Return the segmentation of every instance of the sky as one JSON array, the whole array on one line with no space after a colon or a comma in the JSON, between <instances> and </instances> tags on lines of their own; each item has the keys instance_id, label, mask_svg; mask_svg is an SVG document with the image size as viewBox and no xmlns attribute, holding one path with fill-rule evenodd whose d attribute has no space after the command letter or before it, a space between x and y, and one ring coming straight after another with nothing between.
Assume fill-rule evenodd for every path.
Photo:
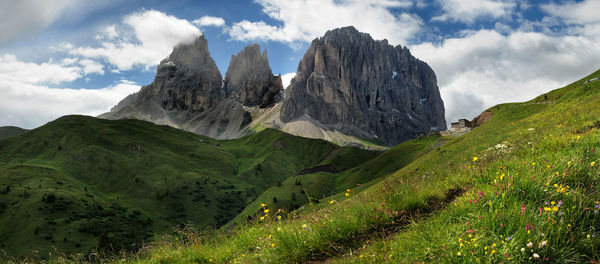
<instances>
[{"instance_id":1,"label":"sky","mask_svg":"<svg viewBox=\"0 0 600 264\"><path fill-rule=\"evenodd\" d=\"M313 39L323 35L327 30L351 25L377 39L387 39L391 45L407 46L414 56L428 63L436 73L441 94L445 104L447 123L462 117L471 119L487 108L500 103L529 100L542 93L564 86L600 69L600 0L536 0L532 1L518 0L260 0L248 1L230 0L208 1L178 0L108 0L98 1L76 0L0 0L0 120L0 126L12 125L31 129L68 114L98 115L107 111L123 98L152 82L158 63L168 55L176 44L191 40L203 34L207 38L211 55L224 76L231 57L247 45L257 43L266 50L274 74L282 74L285 87L294 75L298 64Z\"/></svg>"}]
</instances>

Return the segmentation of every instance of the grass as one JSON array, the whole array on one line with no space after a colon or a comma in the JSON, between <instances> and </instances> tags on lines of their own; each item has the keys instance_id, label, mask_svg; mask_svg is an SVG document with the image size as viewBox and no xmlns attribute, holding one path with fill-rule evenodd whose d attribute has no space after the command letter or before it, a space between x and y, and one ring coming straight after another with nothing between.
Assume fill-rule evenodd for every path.
<instances>
[{"instance_id":1,"label":"grass","mask_svg":"<svg viewBox=\"0 0 600 264\"><path fill-rule=\"evenodd\" d=\"M467 135L446 142L387 175L385 179L360 192L350 190L348 199L340 199L319 209L310 210L286 219L276 217L284 213L271 211L269 205L264 206L260 223L245 226L233 232L223 230L191 235L192 239L167 239L144 252L115 262L122 263L297 263L313 261L324 261L332 263L512 263L535 262L568 263L596 263L600 258L599 251L600 239L597 227L600 223L599 209L600 141L600 95L598 82L587 83L577 82L551 94L554 103L544 104L521 103L498 105L490 121ZM455 200L449 198L449 192L459 195Z\"/></svg>"},{"instance_id":2,"label":"grass","mask_svg":"<svg viewBox=\"0 0 600 264\"><path fill-rule=\"evenodd\" d=\"M3 126L5 127L0 127L0 139L3 139L12 137L18 135L27 131L26 129L18 128L20 127L8 126Z\"/></svg>"},{"instance_id":3,"label":"grass","mask_svg":"<svg viewBox=\"0 0 600 264\"><path fill-rule=\"evenodd\" d=\"M39 255L39 261L55 250L68 255L89 254L96 251L112 252L139 247L143 242L152 240L155 236L172 232L176 226L188 223L200 228L223 225L231 220L264 191L302 170L328 161L330 152L348 153L347 158L357 163L363 162L374 156L368 151L358 151L354 148L341 148L326 141L296 137L271 129L240 139L218 141L165 126L158 126L144 121L130 120L111 121L82 116L67 116L25 133L0 141L0 249L13 256Z\"/></svg>"},{"instance_id":4,"label":"grass","mask_svg":"<svg viewBox=\"0 0 600 264\"><path fill-rule=\"evenodd\" d=\"M357 192L364 190L381 180L385 176L401 168L420 156L432 149L433 145L439 142L439 137L429 137L403 143L384 153L363 150L353 147L340 149L334 156L274 186L268 189L257 198L254 202L249 204L230 224L243 224L249 219L256 222L260 216L261 204L268 204L270 210L276 211L291 212L297 209L293 214L300 214L322 207L333 200L340 200L344 198L347 188ZM311 206L301 207L308 204Z\"/></svg>"}]
</instances>

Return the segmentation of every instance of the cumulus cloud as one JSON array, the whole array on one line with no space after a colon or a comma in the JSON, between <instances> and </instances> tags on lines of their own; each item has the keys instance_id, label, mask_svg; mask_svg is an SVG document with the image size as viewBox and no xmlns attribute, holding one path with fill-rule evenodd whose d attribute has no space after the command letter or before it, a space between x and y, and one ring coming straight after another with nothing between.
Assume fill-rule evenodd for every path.
<instances>
[{"instance_id":1,"label":"cumulus cloud","mask_svg":"<svg viewBox=\"0 0 600 264\"><path fill-rule=\"evenodd\" d=\"M368 32L376 39L387 39L394 45L404 43L420 30L423 22L418 16L406 13L395 14L391 9L406 8L414 4L410 1L345 0L340 1L332 0L314 0L298 1L276 0L256 0L255 2L263 6L263 12L273 19L282 23L282 25L272 25L262 21L253 21L243 20L233 24L227 31L232 39L242 41L265 40L283 42L292 45L296 42L309 42L313 39L324 34L328 29L352 25L361 31Z\"/></svg>"},{"instance_id":2,"label":"cumulus cloud","mask_svg":"<svg viewBox=\"0 0 600 264\"><path fill-rule=\"evenodd\" d=\"M580 2L570 2L559 4L554 3L546 4L541 6L543 10L555 16L563 19L569 23L579 24L596 23L600 23L600 16L598 15L600 8L600 1L594 0L587 0Z\"/></svg>"},{"instance_id":3,"label":"cumulus cloud","mask_svg":"<svg viewBox=\"0 0 600 264\"><path fill-rule=\"evenodd\" d=\"M15 55L9 54L0 55L0 80L5 81L18 82L22 83L35 84L45 83L56 84L73 81L83 76L80 67L72 66L66 66L49 62L39 64L20 61Z\"/></svg>"},{"instance_id":4,"label":"cumulus cloud","mask_svg":"<svg viewBox=\"0 0 600 264\"><path fill-rule=\"evenodd\" d=\"M583 76L600 67L600 43L583 36L549 36L542 33L517 31L507 35L503 35L492 30L471 31L463 37L446 39L442 44L424 43L411 47L411 52L417 57L427 62L434 70L438 78L441 93L446 105L447 122L461 118L473 118L486 108L501 103L531 99L540 94L567 84Z\"/></svg>"},{"instance_id":5,"label":"cumulus cloud","mask_svg":"<svg viewBox=\"0 0 600 264\"><path fill-rule=\"evenodd\" d=\"M104 28L95 38L98 40L102 40L104 39L109 40L113 40L119 36L118 31L117 33L116 25L112 25Z\"/></svg>"},{"instance_id":6,"label":"cumulus cloud","mask_svg":"<svg viewBox=\"0 0 600 264\"><path fill-rule=\"evenodd\" d=\"M149 10L131 14L125 17L121 26L114 31L113 39L108 38L100 43L101 47L79 47L70 49L71 54L89 58L104 59L114 66L119 70L130 70L135 66L142 66L147 69L156 65L170 53L175 45L182 42L190 42L202 34L199 29L186 20L177 18L155 10ZM104 30L107 32L112 32L111 26ZM126 34L117 34L121 30L126 31Z\"/></svg>"},{"instance_id":7,"label":"cumulus cloud","mask_svg":"<svg viewBox=\"0 0 600 264\"><path fill-rule=\"evenodd\" d=\"M69 0L55 0L51 1L41 0L21 0L17 1L0 1L0 16L3 20L0 24L0 44L21 37L36 33L47 27L58 18L63 10L66 6Z\"/></svg>"},{"instance_id":8,"label":"cumulus cloud","mask_svg":"<svg viewBox=\"0 0 600 264\"><path fill-rule=\"evenodd\" d=\"M579 2L569 2L560 4L552 3L542 5L540 8L552 16L546 20L553 20L558 22L562 22L567 25L567 31L572 34L577 34L584 35L597 40L600 41L600 16L598 16L598 10L600 10L600 2L595 0L587 0Z\"/></svg>"},{"instance_id":9,"label":"cumulus cloud","mask_svg":"<svg viewBox=\"0 0 600 264\"><path fill-rule=\"evenodd\" d=\"M438 0L438 2L441 6L444 13L442 15L431 18L434 21L453 21L467 23L473 23L476 19L484 17L487 19L492 18L497 18L510 15L517 5L513 1L501 0Z\"/></svg>"},{"instance_id":10,"label":"cumulus cloud","mask_svg":"<svg viewBox=\"0 0 600 264\"><path fill-rule=\"evenodd\" d=\"M221 27L225 25L225 21L223 18L219 17L208 16L204 16L191 22L194 24L200 27L214 26L212 27Z\"/></svg>"},{"instance_id":11,"label":"cumulus cloud","mask_svg":"<svg viewBox=\"0 0 600 264\"><path fill-rule=\"evenodd\" d=\"M134 83L125 81L121 81L111 86L101 89L61 89L4 79L0 78L0 114L0 126L7 125L14 125L25 128L35 128L49 121L64 115L77 114L81 114L95 116L108 111L114 105L120 100L130 94L139 90L140 86Z\"/></svg>"},{"instance_id":12,"label":"cumulus cloud","mask_svg":"<svg viewBox=\"0 0 600 264\"><path fill-rule=\"evenodd\" d=\"M88 74L93 73L104 74L103 66L95 61L86 59L80 60L76 58L65 58L58 63L46 62L40 64L20 61L15 55L5 54L0 57L0 109L0 126L7 125L15 125L27 128L34 128L46 122L67 114L77 114L96 115L109 110L110 107L129 94L138 90L140 86L134 83L123 81L109 87L95 90L89 89L68 89L52 88L47 85L59 85L79 79Z\"/></svg>"},{"instance_id":13,"label":"cumulus cloud","mask_svg":"<svg viewBox=\"0 0 600 264\"><path fill-rule=\"evenodd\" d=\"M296 75L295 71L294 72L288 73L281 75L282 83L285 90L289 85L291 83L292 77L293 79Z\"/></svg>"},{"instance_id":14,"label":"cumulus cloud","mask_svg":"<svg viewBox=\"0 0 600 264\"><path fill-rule=\"evenodd\" d=\"M87 59L82 59L84 60L79 61L79 64L83 66L83 71L85 75L92 73L96 73L102 75L104 74L104 66L101 64L95 61Z\"/></svg>"}]
</instances>

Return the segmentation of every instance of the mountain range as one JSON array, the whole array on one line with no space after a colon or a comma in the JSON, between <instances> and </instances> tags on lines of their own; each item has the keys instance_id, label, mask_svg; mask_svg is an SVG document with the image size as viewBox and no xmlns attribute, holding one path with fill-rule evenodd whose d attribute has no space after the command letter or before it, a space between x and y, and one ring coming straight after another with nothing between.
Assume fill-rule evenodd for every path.
<instances>
[{"instance_id":1,"label":"mountain range","mask_svg":"<svg viewBox=\"0 0 600 264\"><path fill-rule=\"evenodd\" d=\"M406 47L392 46L385 40L378 41L350 26L329 31L322 37L314 40L299 64L296 75L287 89L282 88L281 76L273 76L265 49L262 53L258 44L249 45L232 58L224 80L210 55L207 40L202 36L191 43L183 43L174 48L170 56L160 63L153 83L124 99L109 112L99 117L110 119L134 118L171 126L214 138L226 139L237 138L268 128L275 128L299 136L325 139L341 145L358 145L364 147L380 145L387 146L394 145L427 133L432 129L442 130L446 128L443 102L440 95L435 74L427 64L413 57Z\"/></svg>"}]
</instances>

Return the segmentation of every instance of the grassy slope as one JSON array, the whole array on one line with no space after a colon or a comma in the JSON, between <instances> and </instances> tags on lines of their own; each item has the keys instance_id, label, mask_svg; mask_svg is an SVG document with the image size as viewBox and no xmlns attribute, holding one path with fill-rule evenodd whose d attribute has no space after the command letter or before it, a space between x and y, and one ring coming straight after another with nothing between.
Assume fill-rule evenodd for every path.
<instances>
[{"instance_id":1,"label":"grassy slope","mask_svg":"<svg viewBox=\"0 0 600 264\"><path fill-rule=\"evenodd\" d=\"M500 105L493 108L494 116L489 122L463 137L457 138L426 154L359 194L352 193L350 198L289 220L281 221L272 213L262 224L245 228L233 234L213 233L206 236L190 235L187 242L172 241L155 247L147 253L134 256L124 262L131 263L291 263L321 260L338 263L420 263L424 262L447 263L520 263L524 262L587 263L599 260L600 237L597 228L600 224L599 210L600 160L598 154L600 150L600 82L583 83L579 81L560 90L549 93L552 104L517 103ZM462 195L452 202L451 193ZM598 75L600 71L583 79Z\"/></svg>"},{"instance_id":2,"label":"grassy slope","mask_svg":"<svg viewBox=\"0 0 600 264\"><path fill-rule=\"evenodd\" d=\"M266 189L304 169L322 162L329 153L340 148L325 141L296 137L271 129L236 140L218 141L168 127L135 120L112 121L80 116L67 116L15 137L0 141L0 247L12 255L27 255L35 248L43 257L53 247L68 254L91 251L96 248L119 249L161 233L171 231L176 224L188 222L200 227L225 224Z\"/></svg>"},{"instance_id":3,"label":"grassy slope","mask_svg":"<svg viewBox=\"0 0 600 264\"><path fill-rule=\"evenodd\" d=\"M0 139L3 139L15 136L23 133L27 131L26 129L18 128L20 127L8 126L3 126L5 127L0 127Z\"/></svg>"},{"instance_id":4,"label":"grassy slope","mask_svg":"<svg viewBox=\"0 0 600 264\"><path fill-rule=\"evenodd\" d=\"M290 212L310 202L317 204L324 203L326 204L332 200L342 199L345 195L346 190L350 189L358 192L367 188L380 180L384 176L401 168L428 151L438 141L440 137L428 137L403 143L382 154L375 157L376 153L353 148L343 148L333 157L317 165L323 170L317 172L304 174L288 178L279 185L272 187L259 196L256 200L245 208L232 222L238 223L250 218L256 220L256 215L260 215L261 204L267 204L272 211L282 210L286 212ZM307 210L315 210L311 207L307 207L294 213L303 213Z\"/></svg>"}]
</instances>

